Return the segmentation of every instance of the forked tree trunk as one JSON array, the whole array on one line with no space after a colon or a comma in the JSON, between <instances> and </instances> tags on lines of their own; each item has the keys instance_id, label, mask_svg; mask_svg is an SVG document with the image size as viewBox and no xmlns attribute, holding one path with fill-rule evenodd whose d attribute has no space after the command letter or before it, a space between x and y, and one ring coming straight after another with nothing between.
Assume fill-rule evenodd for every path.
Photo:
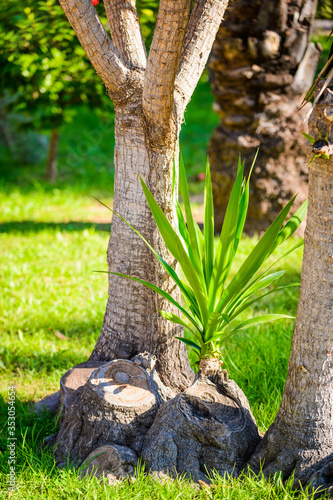
<instances>
[{"instance_id":1,"label":"forked tree trunk","mask_svg":"<svg viewBox=\"0 0 333 500\"><path fill-rule=\"evenodd\" d=\"M237 472L252 453L260 437L245 396L235 383L229 382L216 359L202 361L196 381L187 392L174 398L176 393L188 387L193 379L185 348L174 336L182 332L160 317L158 310L170 310L170 305L138 284L110 275L108 302L102 331L89 361L71 369L61 380L60 403L64 404L60 432L47 440L55 444L55 457L58 464L72 463L85 465L99 475L105 473L110 481L133 473L139 455L143 453L148 467L157 472L185 473L197 479L204 478L206 471ZM101 26L90 0L61 0L62 5L88 55L104 81L115 104L116 116L115 179L114 210L129 221L170 265L175 265L160 236L146 202L139 180L141 174L169 221L173 222L172 180L174 159L177 168L178 137L185 109L206 62L210 48L226 6L226 0L197 0L192 7L192 0L161 0L155 32L148 60L142 44L134 0L104 0L114 45ZM147 247L123 221L114 215L108 253L108 263L110 271L142 278L175 295L172 283ZM157 416L158 408L169 399L170 404L165 404Z\"/></svg>"},{"instance_id":2,"label":"forked tree trunk","mask_svg":"<svg viewBox=\"0 0 333 500\"><path fill-rule=\"evenodd\" d=\"M298 194L294 210L307 198L307 163L304 149L305 141L299 134L308 108L298 111L304 93L311 85L320 52L313 45L308 43L316 7L316 0L298 0L294 2L265 0L232 0L215 41L209 63L212 79L212 90L215 96L214 108L220 117L220 123L214 132L210 142L209 149L214 196L216 230L220 230L229 197L236 174L239 154L250 165L259 146L259 154L251 179L251 203L249 207L245 228L248 233L259 232L266 229L293 195Z\"/></svg>"},{"instance_id":3,"label":"forked tree trunk","mask_svg":"<svg viewBox=\"0 0 333 500\"><path fill-rule=\"evenodd\" d=\"M295 486L312 483L313 488L333 486L333 318L332 314L333 300L333 164L331 156L330 160L318 158L309 165L309 205L305 239L300 295L288 371L288 375L280 408L273 424L267 432L250 461L250 465L255 471L259 471L261 461L265 476L281 471L285 480L295 471ZM324 97L314 109L309 122L311 136L317 139L328 134L328 141L333 144L333 88L325 91Z\"/></svg>"},{"instance_id":4,"label":"forked tree trunk","mask_svg":"<svg viewBox=\"0 0 333 500\"><path fill-rule=\"evenodd\" d=\"M134 0L104 0L112 38L112 42L101 25L90 0L60 0L63 7L95 69L102 78L115 105L116 125L114 210L134 226L161 256L173 266L175 262L165 247L149 209L139 179L140 174L172 224L173 220L172 187L173 160L177 166L178 138L185 109L205 65L212 44L226 6L227 0L197 0L192 7L192 0L161 0L156 27L148 59L142 41ZM109 297L102 331L89 361L71 370L62 379L60 402L64 403L61 428L55 440L57 463L64 463L69 456L70 461L81 463L91 452L106 455L101 467L113 477L123 475L124 468L132 470L136 455L142 452L144 439L160 405L191 384L193 377L185 347L173 336L182 334L178 328L161 317L158 310L170 310L170 305L141 285L128 280L110 275L109 286ZM109 271L125 274L151 282L178 297L169 278L152 253L136 234L114 215L108 253ZM243 444L242 427L243 420L249 424L250 445L245 447L241 465L259 440L255 422L242 407L243 394L231 414L237 421L234 425L237 436ZM217 389L216 399L209 413L204 409L201 418L207 420L208 429L217 405L217 427L222 427L229 414L227 398L219 398ZM237 389L230 385L229 392L235 391L238 398ZM201 472L205 471L202 457ZM193 421L198 413L194 408ZM232 424L226 440L233 430ZM209 435L205 444L209 447ZM225 442L220 448L225 450Z\"/></svg>"},{"instance_id":5,"label":"forked tree trunk","mask_svg":"<svg viewBox=\"0 0 333 500\"><path fill-rule=\"evenodd\" d=\"M139 179L140 174L158 201L171 222L173 217L172 204L172 181L173 161L177 146L179 132L185 109L207 60L211 46L228 0L197 0L191 11L191 0L182 0L176 3L166 0L160 1L159 14L148 59L145 51L134 1L104 1L112 38L112 42L101 25L90 0L78 3L73 0L61 0L62 5L92 63L104 82L115 105L116 115L116 128L114 210L129 221L170 264L174 265L173 260L164 247L145 199ZM164 383L177 391L182 390L190 384L193 378L185 347L173 338L182 332L160 316L159 309L170 309L170 305L141 285L110 275L109 286L109 297L102 331L90 360L109 361L119 358L130 359L137 354L146 351L157 357L157 368ZM135 233L114 215L108 253L108 263L110 272L119 272L143 279L174 293L170 280L151 252Z\"/></svg>"},{"instance_id":6,"label":"forked tree trunk","mask_svg":"<svg viewBox=\"0 0 333 500\"><path fill-rule=\"evenodd\" d=\"M51 132L48 152L46 166L46 171L45 176L46 180L52 184L56 181L57 175L58 152L59 140L59 133L57 130L53 129Z\"/></svg>"}]
</instances>

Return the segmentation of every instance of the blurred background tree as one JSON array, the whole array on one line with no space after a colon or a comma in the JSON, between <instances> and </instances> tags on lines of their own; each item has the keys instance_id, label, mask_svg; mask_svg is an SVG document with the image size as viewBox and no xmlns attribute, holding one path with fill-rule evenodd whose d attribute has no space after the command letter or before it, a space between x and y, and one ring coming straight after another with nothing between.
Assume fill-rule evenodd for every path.
<instances>
[{"instance_id":1,"label":"blurred background tree","mask_svg":"<svg viewBox=\"0 0 333 500\"><path fill-rule=\"evenodd\" d=\"M32 178L40 179L44 175L42 163L48 157L46 174L49 180L54 181L56 174L57 152L59 139L59 181L68 183L80 178L89 190L92 182L103 186L112 181L113 163L112 156L113 106L102 83L87 59L57 0L32 1L12 0L3 4L0 14L0 58L1 70L0 81L2 92L0 96L0 148L2 143L2 173L16 182L29 172ZM181 146L189 176L193 177L201 171L206 153L206 146L213 128L217 126L222 106L228 107L233 105L229 99L223 104L218 79L226 82L223 67L223 52L215 48L212 56L213 74L212 86L215 94L217 115L211 111L212 98L210 92L207 71L200 82L186 113L186 123L181 135ZM146 46L150 46L158 8L159 0L138 0L137 5ZM241 2L237 30L231 35L244 41L252 36L247 29L256 30L254 23L256 17L250 12L247 17L250 27L241 23L242 15L248 2ZM261 110L267 108L267 118L272 128L279 119L280 104L265 104L261 99ZM234 161L233 148L224 148L219 132L215 132L212 143L216 143L216 155L227 154ZM332 6L331 0L319 0L316 17L331 18ZM234 52L231 64L233 68L242 67L245 52ZM281 58L268 58L264 66L264 71L275 63L278 69L285 55ZM95 9L108 30L103 4L100 0ZM216 48L226 34L228 18L221 28ZM301 180L306 189L306 162L301 164ZM192 191L202 192L202 183L198 182L190 184ZM250 98L257 75L251 79L243 78L247 85L251 84ZM217 201L217 219L223 220L223 211ZM324 47L321 64L325 62L329 48ZM254 13L262 2L250 2ZM319 37L320 42L324 45L328 35ZM304 32L309 35L311 27L305 25ZM261 95L271 91L264 86ZM264 64L256 60L252 63L258 66ZM232 15L232 4L226 15ZM28 164L30 169L23 169L24 164ZM301 146L297 151L303 154Z\"/></svg>"},{"instance_id":2,"label":"blurred background tree","mask_svg":"<svg viewBox=\"0 0 333 500\"><path fill-rule=\"evenodd\" d=\"M251 180L252 200L245 229L250 233L264 231L288 200L298 192L295 209L307 198L307 160L304 149L305 142L300 132L305 129L308 107L298 111L301 101L312 82L321 51L310 40L316 9L317 0L305 0L272 2L268 0L230 0L229 7L214 44L210 60L212 88L215 99L214 108L221 120L214 132L209 147L216 216L216 231L221 228L227 202L236 173L235 169L239 153L250 165L258 147L259 153Z\"/></svg>"},{"instance_id":3,"label":"blurred background tree","mask_svg":"<svg viewBox=\"0 0 333 500\"><path fill-rule=\"evenodd\" d=\"M46 177L51 183L55 182L57 174L57 159L59 139L62 125L72 119L81 105L85 104L104 117L113 114L113 106L100 79L89 61L57 0L36 1L32 0L13 0L3 4L0 15L0 63L1 67L0 84L3 91L0 102L0 110L2 121L1 130L3 139L14 156L24 161L30 159L22 157L21 152L29 157L29 152L20 139L20 134L15 134L15 130L47 132L50 136L46 164ZM147 44L150 44L156 17L158 1L140 0L139 9L144 36ZM93 0L103 25L107 25L103 4ZM46 145L40 136L34 136L35 147L44 150ZM32 147L32 161L37 160ZM25 136L25 143L30 137Z\"/></svg>"}]
</instances>

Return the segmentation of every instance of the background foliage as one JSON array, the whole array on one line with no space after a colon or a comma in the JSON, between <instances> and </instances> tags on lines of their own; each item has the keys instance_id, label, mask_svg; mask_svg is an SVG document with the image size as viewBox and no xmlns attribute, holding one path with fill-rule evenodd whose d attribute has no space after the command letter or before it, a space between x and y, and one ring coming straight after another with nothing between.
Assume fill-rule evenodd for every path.
<instances>
[{"instance_id":1,"label":"background foliage","mask_svg":"<svg viewBox=\"0 0 333 500\"><path fill-rule=\"evenodd\" d=\"M112 104L100 79L85 54L58 1L54 0L39 1L29 0L12 0L3 4L0 19L0 62L2 69L0 80L1 88L15 96L15 100L11 100L10 104L16 111L23 112L33 121L33 127L41 129L58 128L63 122L70 119L78 105L86 104L98 111L112 110ZM138 8L144 38L148 46L150 45L157 12L158 2L150 0L139 0ZM108 29L103 3L99 3L95 8L104 26Z\"/></svg>"}]
</instances>

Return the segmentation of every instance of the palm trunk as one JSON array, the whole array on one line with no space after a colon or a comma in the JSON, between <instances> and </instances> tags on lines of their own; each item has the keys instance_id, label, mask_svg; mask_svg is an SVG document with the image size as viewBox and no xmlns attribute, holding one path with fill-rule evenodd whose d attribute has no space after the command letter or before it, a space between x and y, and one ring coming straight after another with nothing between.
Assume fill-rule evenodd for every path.
<instances>
[{"instance_id":1,"label":"palm trunk","mask_svg":"<svg viewBox=\"0 0 333 500\"><path fill-rule=\"evenodd\" d=\"M188 360L185 346L173 337L181 335L181 329L161 317L159 310L170 310L170 305L155 293L138 283L120 277L109 275L109 296L102 331L90 359L104 361L120 358L129 359L140 353L147 351L158 358L157 368L163 380L167 385L176 389L184 389L191 383L193 376ZM142 114L140 102L116 109L115 134L116 138L115 155L115 175L114 210L134 226L169 264L174 264L172 256L166 251L145 198L140 181L139 175L144 179L166 214L172 215L172 181L173 159L176 143L174 142L167 148L152 150L142 123ZM174 284L147 246L123 221L114 215L112 223L112 231L108 248L108 267L111 272L118 272L143 279L171 292Z\"/></svg>"},{"instance_id":2,"label":"palm trunk","mask_svg":"<svg viewBox=\"0 0 333 500\"><path fill-rule=\"evenodd\" d=\"M303 138L298 136L308 109L298 110L304 93L311 85L320 51L308 42L316 6L316 0L300 0L296 2L262 0L255 2L251 0L234 0L230 4L214 44L210 60L210 67L212 71L212 89L216 100L214 107L220 118L220 122L211 139L209 149L214 196L216 230L220 230L233 182L236 176L238 156L242 155L249 167L259 146L259 154L251 180L251 199L245 229L249 233L264 231L292 196L298 193L295 209L306 199L308 171Z\"/></svg>"},{"instance_id":3,"label":"palm trunk","mask_svg":"<svg viewBox=\"0 0 333 500\"><path fill-rule=\"evenodd\" d=\"M52 184L56 181L57 175L58 148L59 144L59 133L57 130L53 129L50 136L49 148L47 158L45 178Z\"/></svg>"},{"instance_id":4,"label":"palm trunk","mask_svg":"<svg viewBox=\"0 0 333 500\"><path fill-rule=\"evenodd\" d=\"M333 160L317 159L309 167L309 205L305 241L300 296L286 383L281 405L275 420L251 459L250 464L257 472L260 468L260 461L264 463L263 471L267 476L281 470L285 479L295 470L295 485L300 481L304 486L314 480L312 487L333 485L332 465L333 427L333 393L332 389L333 371L333 320L332 315L333 299L333 239L332 234L333 212ZM333 90L327 90L324 100L314 109L310 123L311 135L317 138L328 131L328 141L333 142L333 127L329 114L325 117L325 108L333 106Z\"/></svg>"}]
</instances>

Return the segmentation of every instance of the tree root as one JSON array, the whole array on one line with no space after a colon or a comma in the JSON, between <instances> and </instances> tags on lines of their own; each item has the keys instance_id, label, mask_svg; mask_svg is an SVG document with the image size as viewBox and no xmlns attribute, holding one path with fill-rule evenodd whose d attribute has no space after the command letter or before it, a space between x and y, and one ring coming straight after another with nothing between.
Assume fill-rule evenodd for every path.
<instances>
[{"instance_id":1,"label":"tree root","mask_svg":"<svg viewBox=\"0 0 333 500\"><path fill-rule=\"evenodd\" d=\"M195 382L191 387L163 405L159 410L152 426L146 435L143 445L142 455L147 467L153 472L173 475L184 473L193 480L207 481L207 474L215 470L221 474L227 472L236 476L245 462L248 460L260 439L257 427L245 396L234 381L227 381L226 372L220 371L207 376L199 372Z\"/></svg>"},{"instance_id":2,"label":"tree root","mask_svg":"<svg viewBox=\"0 0 333 500\"><path fill-rule=\"evenodd\" d=\"M293 476L293 487L296 489L301 487L304 488L310 485L311 491L317 491L317 495L322 494L323 490L328 488L328 493L333 492L333 454L330 449L322 447L310 448L305 448L306 444L297 440L292 437L292 432L288 428L288 433L278 428L278 422L275 422L267 432L251 457L243 469L258 474L262 474L267 478L272 477L275 473L280 472L284 481Z\"/></svg>"}]
</instances>

